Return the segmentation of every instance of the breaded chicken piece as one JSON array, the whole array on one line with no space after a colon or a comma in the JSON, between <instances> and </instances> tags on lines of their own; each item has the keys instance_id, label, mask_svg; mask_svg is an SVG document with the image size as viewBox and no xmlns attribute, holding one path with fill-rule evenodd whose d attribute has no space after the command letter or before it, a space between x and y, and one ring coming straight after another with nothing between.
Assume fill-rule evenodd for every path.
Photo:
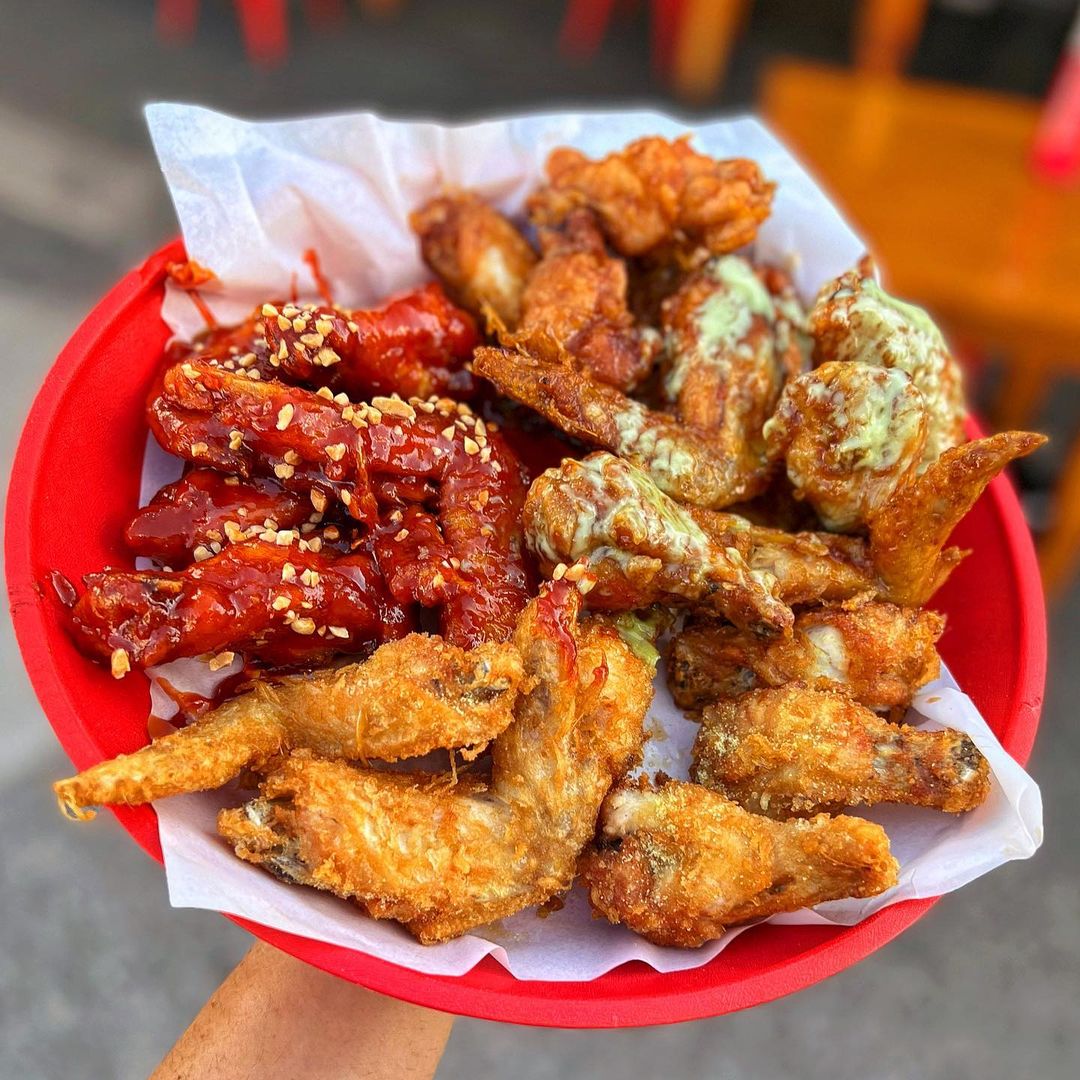
<instances>
[{"instance_id":1,"label":"breaded chicken piece","mask_svg":"<svg viewBox=\"0 0 1080 1080\"><path fill-rule=\"evenodd\" d=\"M486 789L416 776L379 773L297 752L265 778L261 796L244 807L221 813L218 828L243 859L263 866L287 880L324 889L355 900L373 917L398 919L425 944L443 941L547 899L571 887L578 856L592 835L599 806L611 785L640 756L643 718L651 698L651 665L640 662L609 626L576 622L580 594L565 581L548 585L527 609L514 638L536 687L517 701L514 723L493 743L491 781Z\"/></svg>"},{"instance_id":2,"label":"breaded chicken piece","mask_svg":"<svg viewBox=\"0 0 1080 1080\"><path fill-rule=\"evenodd\" d=\"M767 571L779 579L774 591L789 604L812 603L815 589L821 588L819 598L837 600L870 592L878 598L911 608L926 604L968 553L945 545L952 532L998 474L1011 462L1030 454L1048 441L1046 436L1024 431L1006 431L949 449L920 474L908 474L868 522L869 539L803 532L785 537L780 531L748 525L742 537L732 542L756 571ZM715 514L694 507L689 513L715 541L732 531L733 514Z\"/></svg>"},{"instance_id":3,"label":"breaded chicken piece","mask_svg":"<svg viewBox=\"0 0 1080 1080\"><path fill-rule=\"evenodd\" d=\"M181 658L235 649L274 665L315 665L332 660L336 655L366 653L387 639L403 637L412 626L411 612L391 596L374 560L362 550L343 552L310 544L299 530L266 533L224 545L221 551L177 571L107 569L84 576L85 591L65 614L66 627L79 650L99 661L110 662L117 677L134 667L146 668ZM273 537L294 540L287 546Z\"/></svg>"},{"instance_id":4,"label":"breaded chicken piece","mask_svg":"<svg viewBox=\"0 0 1080 1080\"><path fill-rule=\"evenodd\" d=\"M897 603L907 605L922 605L935 592L965 553L955 548L944 547L955 526L967 513L988 485L1011 462L1031 453L1046 443L1047 437L1038 433L1005 432L948 449L923 472L898 488L870 524L870 556L881 584L880 595Z\"/></svg>"},{"instance_id":5,"label":"breaded chicken piece","mask_svg":"<svg viewBox=\"0 0 1080 1080\"><path fill-rule=\"evenodd\" d=\"M782 529L754 524L739 515L688 507L687 511L713 542L723 547L733 547L740 552L752 570L775 577L775 592L788 605L800 605L847 600L855 597L874 594L878 587L865 538L818 532L789 532Z\"/></svg>"},{"instance_id":6,"label":"breaded chicken piece","mask_svg":"<svg viewBox=\"0 0 1080 1080\"><path fill-rule=\"evenodd\" d=\"M949 351L941 332L924 310L891 296L876 283L872 261L865 258L857 269L849 271L823 286L809 316L814 344L814 360L818 365L828 361L861 362L905 372L924 397L930 417L920 466L925 468L946 450L964 442L965 409L960 365Z\"/></svg>"},{"instance_id":7,"label":"breaded chicken piece","mask_svg":"<svg viewBox=\"0 0 1080 1080\"><path fill-rule=\"evenodd\" d=\"M836 899L877 895L897 883L898 864L890 853L888 837L879 825L857 818L822 814L808 820L777 822L747 811L700 785L670 780L655 789L643 781L619 785L603 803L598 845L581 859L580 876L596 912L659 945L691 948L721 936L728 927Z\"/></svg>"},{"instance_id":8,"label":"breaded chicken piece","mask_svg":"<svg viewBox=\"0 0 1080 1080\"><path fill-rule=\"evenodd\" d=\"M569 459L535 479L526 498L524 521L526 541L540 561L542 571L550 575L558 565L583 561L596 580L587 600L596 609L626 611L661 603L721 614L733 622L757 632L784 630L792 624L791 610L773 594L763 576L752 571L735 547L713 544L684 509L657 490L639 469L607 453L594 453L580 461Z\"/></svg>"},{"instance_id":9,"label":"breaded chicken piece","mask_svg":"<svg viewBox=\"0 0 1080 1080\"><path fill-rule=\"evenodd\" d=\"M872 520L900 485L921 466L930 417L923 395L903 370L878 367L858 362L830 362L791 381L784 388L774 415L763 427L769 460L783 463L796 495L811 504L827 529L839 532L855 531Z\"/></svg>"},{"instance_id":10,"label":"breaded chicken piece","mask_svg":"<svg viewBox=\"0 0 1080 1080\"><path fill-rule=\"evenodd\" d=\"M931 807L953 813L970 811L986 800L990 786L988 763L967 735L953 730L925 730L887 722L846 696L792 684L778 689L757 690L706 708L694 747L691 778L749 810L779 819L849 806L897 803Z\"/></svg>"},{"instance_id":11,"label":"breaded chicken piece","mask_svg":"<svg viewBox=\"0 0 1080 1080\"><path fill-rule=\"evenodd\" d=\"M267 518L279 529L297 528L312 515L312 503L298 494L284 491L275 479L251 478L245 480L210 469L194 468L180 479L162 487L147 504L136 511L124 530L125 543L135 554L156 559L175 568L185 566L194 560L194 551L201 546L210 552L212 543L220 545L245 535L251 537L264 530Z\"/></svg>"},{"instance_id":12,"label":"breaded chicken piece","mask_svg":"<svg viewBox=\"0 0 1080 1080\"><path fill-rule=\"evenodd\" d=\"M216 788L279 753L302 746L332 759L393 761L424 754L436 748L482 748L511 723L515 701L531 687L517 650L511 645L484 644L468 651L445 643L441 638L415 634L382 646L365 662L257 683L250 692L222 704L197 721L159 739L141 750L99 763L76 776L53 784L61 809L72 818L93 817L87 808L109 804L136 805L171 795Z\"/></svg>"},{"instance_id":13,"label":"breaded chicken piece","mask_svg":"<svg viewBox=\"0 0 1080 1080\"><path fill-rule=\"evenodd\" d=\"M625 391L634 388L648 376L662 344L656 330L637 328L627 305L627 269L623 260L610 256L593 216L588 210L572 211L561 229L543 229L539 235L544 254L529 277L522 294L521 319L513 340L557 360L563 350L599 381Z\"/></svg>"},{"instance_id":14,"label":"breaded chicken piece","mask_svg":"<svg viewBox=\"0 0 1080 1080\"><path fill-rule=\"evenodd\" d=\"M655 136L639 139L595 162L573 147L556 148L546 162L547 183L528 200L529 215L537 225L558 225L577 207L587 206L598 214L609 242L623 255L639 256L666 244L704 245L712 254L726 254L752 241L769 212L775 184L764 179L756 162L745 159L716 160L692 150L688 136L673 140Z\"/></svg>"},{"instance_id":15,"label":"breaded chicken piece","mask_svg":"<svg viewBox=\"0 0 1080 1080\"><path fill-rule=\"evenodd\" d=\"M778 687L795 680L818 689L840 691L871 709L883 711L908 706L917 690L940 675L940 660L934 645L944 629L944 618L935 612L899 607L889 603L869 602L850 606L828 606L797 613L791 637L767 640L725 624L706 621L691 622L675 637L670 652L667 678L674 700L681 708L697 711L718 700L761 687Z\"/></svg>"},{"instance_id":16,"label":"breaded chicken piece","mask_svg":"<svg viewBox=\"0 0 1080 1080\"><path fill-rule=\"evenodd\" d=\"M661 305L666 357L660 391L683 422L713 433L717 442L738 458L748 477L747 496L765 489L772 466L766 461L763 428L774 409L786 380L802 371L809 349L804 354L805 316L786 277L777 271L757 270L747 259L733 255L714 258L689 278Z\"/></svg>"},{"instance_id":17,"label":"breaded chicken piece","mask_svg":"<svg viewBox=\"0 0 1080 1080\"><path fill-rule=\"evenodd\" d=\"M655 410L596 380L577 364L544 356L531 343L528 350L485 347L476 349L473 371L490 380L501 393L531 408L561 430L588 445L617 454L646 472L660 491L681 502L718 510L758 493L758 476L748 471L740 457L708 431L684 423L676 416Z\"/></svg>"},{"instance_id":18,"label":"breaded chicken piece","mask_svg":"<svg viewBox=\"0 0 1080 1080\"><path fill-rule=\"evenodd\" d=\"M522 293L527 279L538 258L526 239L508 219L472 192L454 192L434 198L410 215L410 224L419 239L423 259L457 301L477 315L482 315L488 305L508 328L516 327L520 314Z\"/></svg>"}]
</instances>

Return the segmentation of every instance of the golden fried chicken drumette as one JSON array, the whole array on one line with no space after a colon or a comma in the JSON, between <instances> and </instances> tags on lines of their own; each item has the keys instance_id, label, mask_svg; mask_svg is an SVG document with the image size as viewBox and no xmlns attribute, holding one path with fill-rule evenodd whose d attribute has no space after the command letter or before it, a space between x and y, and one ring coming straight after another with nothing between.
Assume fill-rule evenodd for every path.
<instances>
[{"instance_id":1,"label":"golden fried chicken drumette","mask_svg":"<svg viewBox=\"0 0 1080 1080\"><path fill-rule=\"evenodd\" d=\"M854 817L819 815L808 820L777 822L749 812L700 785L669 780L656 789L644 782L622 784L611 792L603 804L598 844L583 857L579 873L596 912L659 945L693 947L722 935L728 927L835 899L873 896L897 884L898 865L890 853L888 837L879 825Z\"/></svg>"},{"instance_id":2,"label":"golden fried chicken drumette","mask_svg":"<svg viewBox=\"0 0 1080 1080\"><path fill-rule=\"evenodd\" d=\"M984 802L990 787L988 763L969 737L954 730L926 730L890 723L843 695L792 684L781 688L754 691L706 708L693 753L691 778L755 813L781 818L849 806L898 803L930 807L953 813L970 811Z\"/></svg>"},{"instance_id":3,"label":"golden fried chicken drumette","mask_svg":"<svg viewBox=\"0 0 1080 1080\"><path fill-rule=\"evenodd\" d=\"M918 689L939 676L940 662L935 645L944 627L944 618L937 613L879 602L820 607L796 614L792 636L767 640L727 624L698 620L686 626L674 639L669 657L668 680L674 700L682 709L699 710L712 703L760 687L778 687L795 680L822 690L839 690L871 709L884 710L907 707Z\"/></svg>"},{"instance_id":4,"label":"golden fried chicken drumette","mask_svg":"<svg viewBox=\"0 0 1080 1080\"><path fill-rule=\"evenodd\" d=\"M365 662L257 683L251 691L222 704L194 722L133 753L105 761L53 786L61 806L70 817L89 817L86 808L109 804L135 805L171 795L220 787L248 767L258 766L276 754L302 746L330 758L391 761L422 755L435 748L482 748L510 724L517 696L529 687L518 651L510 645L485 644L467 652L438 638L413 634L382 646Z\"/></svg>"}]
</instances>

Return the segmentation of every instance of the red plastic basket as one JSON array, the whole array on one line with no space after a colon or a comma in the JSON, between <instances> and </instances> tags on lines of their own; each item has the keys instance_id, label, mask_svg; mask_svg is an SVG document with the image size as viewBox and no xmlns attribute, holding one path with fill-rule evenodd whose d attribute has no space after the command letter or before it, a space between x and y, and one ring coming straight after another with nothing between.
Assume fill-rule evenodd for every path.
<instances>
[{"instance_id":1,"label":"red plastic basket","mask_svg":"<svg viewBox=\"0 0 1080 1080\"><path fill-rule=\"evenodd\" d=\"M58 738L78 769L145 744L148 692L139 679L119 682L76 652L64 632L46 578L54 568L73 579L108 564L131 564L120 540L124 521L136 505L146 434L142 405L169 333L160 316L165 263L185 257L181 243L175 240L118 283L79 327L50 370L28 417L14 462L6 516L7 579L14 626L31 681ZM744 934L710 963L693 970L662 975L635 961L588 983L519 981L489 957L460 978L419 974L367 955L236 920L256 936L322 969L380 992L433 1008L488 1019L560 1027L611 1027L653 1025L714 1016L755 1005L809 986L857 962L917 921L934 903L933 899L894 905L852 928L759 926ZM935 601L950 617L940 647L945 660L1012 756L1024 764L1034 740L1044 688L1046 655L1045 614L1040 579L1029 534L1011 484L999 477L957 531L956 542L973 550ZM162 859L154 813L149 806L116 810L120 823L151 856Z\"/></svg>"}]
</instances>

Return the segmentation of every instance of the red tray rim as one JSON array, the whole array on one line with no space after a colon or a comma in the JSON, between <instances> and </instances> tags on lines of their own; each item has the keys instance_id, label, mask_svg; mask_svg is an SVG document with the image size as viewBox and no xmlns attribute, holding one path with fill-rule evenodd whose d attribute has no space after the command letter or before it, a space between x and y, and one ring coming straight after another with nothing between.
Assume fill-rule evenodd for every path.
<instances>
[{"instance_id":1,"label":"red tray rim","mask_svg":"<svg viewBox=\"0 0 1080 1080\"><path fill-rule=\"evenodd\" d=\"M824 930L822 943L798 955L755 971L733 984L709 985L709 964L682 972L659 973L640 962L628 963L590 982L520 981L489 957L461 977L421 974L369 955L269 928L235 916L225 916L257 937L317 967L381 993L430 1008L473 1017L535 1026L598 1028L658 1025L716 1016L758 1005L807 987L858 962L912 925L937 901L933 898L894 904L854 927ZM93 353L93 345L128 308L162 285L165 263L184 258L183 244L178 238L164 245L114 286L79 325L49 371L28 414L14 459L5 515L5 560L11 615L27 672L40 704L63 747L74 760L97 761L98 754L63 693L60 680L49 661L40 607L23 600L34 587L30 532L14 526L31 515L32 493L44 440L75 369ZM992 483L988 493L1003 530L1022 618L1026 647L1017 659L1019 671L1009 711L1017 717L1002 745L1023 766L1034 743L1045 679L1047 652L1045 606L1034 548L1015 491L1004 475ZM139 845L160 863L162 858L154 819L121 809L114 813Z\"/></svg>"}]
</instances>

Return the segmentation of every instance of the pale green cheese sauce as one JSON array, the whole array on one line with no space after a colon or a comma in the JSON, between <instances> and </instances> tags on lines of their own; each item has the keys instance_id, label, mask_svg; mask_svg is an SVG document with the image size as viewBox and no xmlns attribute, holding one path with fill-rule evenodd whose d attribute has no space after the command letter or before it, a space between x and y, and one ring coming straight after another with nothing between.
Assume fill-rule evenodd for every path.
<instances>
[{"instance_id":1,"label":"pale green cheese sauce","mask_svg":"<svg viewBox=\"0 0 1080 1080\"><path fill-rule=\"evenodd\" d=\"M735 351L751 328L754 314L774 321L777 310L773 299L747 260L738 256L723 256L710 261L706 268L709 275L724 287L716 290L697 307L693 317L697 333L695 348L676 354L664 382L664 391L669 400L676 400L690 369L703 363L726 367L731 352Z\"/></svg>"}]
</instances>

